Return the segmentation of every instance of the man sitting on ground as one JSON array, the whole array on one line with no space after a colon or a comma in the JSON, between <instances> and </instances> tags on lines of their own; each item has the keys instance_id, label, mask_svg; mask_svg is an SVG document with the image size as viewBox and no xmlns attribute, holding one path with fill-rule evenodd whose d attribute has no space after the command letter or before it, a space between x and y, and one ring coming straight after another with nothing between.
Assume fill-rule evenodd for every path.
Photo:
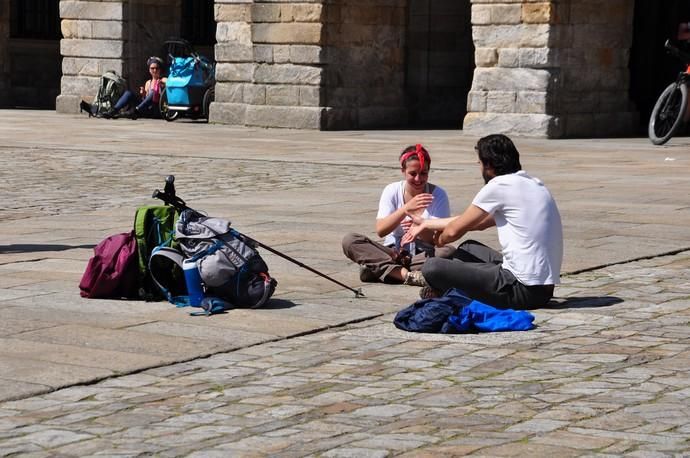
<instances>
[{"instance_id":1,"label":"man sitting on ground","mask_svg":"<svg viewBox=\"0 0 690 458\"><path fill-rule=\"evenodd\" d=\"M461 238L468 232L496 226L503 255L476 241L468 240L460 245L451 259L428 258L421 271L429 286L422 290L423 297L439 295L451 288L458 288L470 297L499 308L531 308L545 306L553 296L554 286L560 282L563 245L561 218L554 199L544 184L521 169L518 150L506 135L490 135L479 140L475 148L485 185L474 198L471 205L460 216L441 219L425 219L413 217L413 225L403 239L403 244L430 230L436 231L433 236L435 245L443 246Z\"/></svg>"}]
</instances>

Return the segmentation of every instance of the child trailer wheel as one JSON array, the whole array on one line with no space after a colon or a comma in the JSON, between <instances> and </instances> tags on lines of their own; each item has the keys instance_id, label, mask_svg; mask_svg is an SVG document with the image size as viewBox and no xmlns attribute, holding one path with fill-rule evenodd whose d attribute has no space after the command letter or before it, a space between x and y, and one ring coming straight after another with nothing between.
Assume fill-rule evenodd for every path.
<instances>
[{"instance_id":1,"label":"child trailer wheel","mask_svg":"<svg viewBox=\"0 0 690 458\"><path fill-rule=\"evenodd\" d=\"M167 99L167 95L166 91L162 91L159 103L159 108L162 118L169 122L173 121L179 117L179 112L174 110L170 110L168 104Z\"/></svg>"}]
</instances>

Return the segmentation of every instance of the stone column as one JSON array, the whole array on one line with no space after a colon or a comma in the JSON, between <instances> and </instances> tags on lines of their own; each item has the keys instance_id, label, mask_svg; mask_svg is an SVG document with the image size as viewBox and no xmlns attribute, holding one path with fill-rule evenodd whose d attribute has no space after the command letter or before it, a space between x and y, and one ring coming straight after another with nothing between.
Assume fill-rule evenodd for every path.
<instances>
[{"instance_id":1,"label":"stone column","mask_svg":"<svg viewBox=\"0 0 690 458\"><path fill-rule=\"evenodd\" d=\"M124 64L125 50L126 24L124 11L128 0L60 0L61 27L63 36L60 47L63 58L62 67L61 92L56 101L56 111L64 113L77 113L81 99L92 100L98 90L101 75L109 69L125 75L126 69Z\"/></svg>"},{"instance_id":2,"label":"stone column","mask_svg":"<svg viewBox=\"0 0 690 458\"><path fill-rule=\"evenodd\" d=\"M320 87L322 79L321 34L322 6L320 2L303 3L299 2L240 1L216 0L217 42L215 54L217 63L215 101L211 107L211 121L254 126L317 129L321 126Z\"/></svg>"},{"instance_id":3,"label":"stone column","mask_svg":"<svg viewBox=\"0 0 690 458\"><path fill-rule=\"evenodd\" d=\"M629 76L628 64L632 35L633 2L626 0L559 0L541 1L527 0L515 1L473 0L472 16L476 66L464 127L467 132L479 135L500 132L542 137L604 136L630 133L634 130L636 114L628 98Z\"/></svg>"},{"instance_id":4,"label":"stone column","mask_svg":"<svg viewBox=\"0 0 690 458\"><path fill-rule=\"evenodd\" d=\"M550 105L554 91L559 85L558 50L551 47L552 29L556 19L555 8L557 1L518 1L472 0L472 19L476 66L471 90L468 96L468 111L463 124L465 131L477 135L504 132L530 136L553 137L561 136L563 131L559 117L553 114Z\"/></svg>"},{"instance_id":5,"label":"stone column","mask_svg":"<svg viewBox=\"0 0 690 458\"><path fill-rule=\"evenodd\" d=\"M4 107L8 104L10 88L10 79L9 75L10 71L9 62L9 47L10 25L10 20L9 1L2 1L0 4L0 107Z\"/></svg>"}]
</instances>

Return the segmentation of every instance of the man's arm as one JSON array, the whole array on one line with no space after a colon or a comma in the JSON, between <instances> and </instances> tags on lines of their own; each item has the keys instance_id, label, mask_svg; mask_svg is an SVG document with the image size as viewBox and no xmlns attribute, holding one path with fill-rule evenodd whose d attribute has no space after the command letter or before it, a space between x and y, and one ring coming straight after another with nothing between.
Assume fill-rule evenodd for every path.
<instances>
[{"instance_id":1,"label":"man's arm","mask_svg":"<svg viewBox=\"0 0 690 458\"><path fill-rule=\"evenodd\" d=\"M451 243L459 239L470 230L480 230L489 227L495 223L491 215L475 205L471 204L460 216L455 218L446 225L442 232L438 235L436 245L441 246ZM485 227L481 226L486 224L490 224Z\"/></svg>"}]
</instances>

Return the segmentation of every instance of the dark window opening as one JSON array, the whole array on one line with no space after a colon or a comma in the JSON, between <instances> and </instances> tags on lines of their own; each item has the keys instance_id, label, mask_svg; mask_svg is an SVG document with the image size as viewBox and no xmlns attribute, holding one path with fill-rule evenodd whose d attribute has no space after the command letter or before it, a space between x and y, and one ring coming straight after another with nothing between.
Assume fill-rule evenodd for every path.
<instances>
[{"instance_id":1,"label":"dark window opening","mask_svg":"<svg viewBox=\"0 0 690 458\"><path fill-rule=\"evenodd\" d=\"M405 86L410 125L417 127L448 128L461 128L463 119L467 112L466 106L475 65L471 23L471 2L467 0L410 0L408 4Z\"/></svg>"},{"instance_id":2,"label":"dark window opening","mask_svg":"<svg viewBox=\"0 0 690 458\"><path fill-rule=\"evenodd\" d=\"M59 40L61 36L59 9L59 0L11 0L10 13L10 38L46 40Z\"/></svg>"},{"instance_id":3,"label":"dark window opening","mask_svg":"<svg viewBox=\"0 0 690 458\"><path fill-rule=\"evenodd\" d=\"M675 80L678 74L684 67L680 61L666 52L663 45L667 39L676 40L679 22L690 22L690 3L686 0L666 0L662 2L655 2L647 0L637 0L635 4L633 30L633 39L630 57L630 98L635 103L640 114L640 123L639 130L640 134L646 134L650 114L657 99L666 86Z\"/></svg>"},{"instance_id":4,"label":"dark window opening","mask_svg":"<svg viewBox=\"0 0 690 458\"><path fill-rule=\"evenodd\" d=\"M214 16L214 0L182 0L181 34L182 38L197 46L209 46L216 44L216 24Z\"/></svg>"}]
</instances>

